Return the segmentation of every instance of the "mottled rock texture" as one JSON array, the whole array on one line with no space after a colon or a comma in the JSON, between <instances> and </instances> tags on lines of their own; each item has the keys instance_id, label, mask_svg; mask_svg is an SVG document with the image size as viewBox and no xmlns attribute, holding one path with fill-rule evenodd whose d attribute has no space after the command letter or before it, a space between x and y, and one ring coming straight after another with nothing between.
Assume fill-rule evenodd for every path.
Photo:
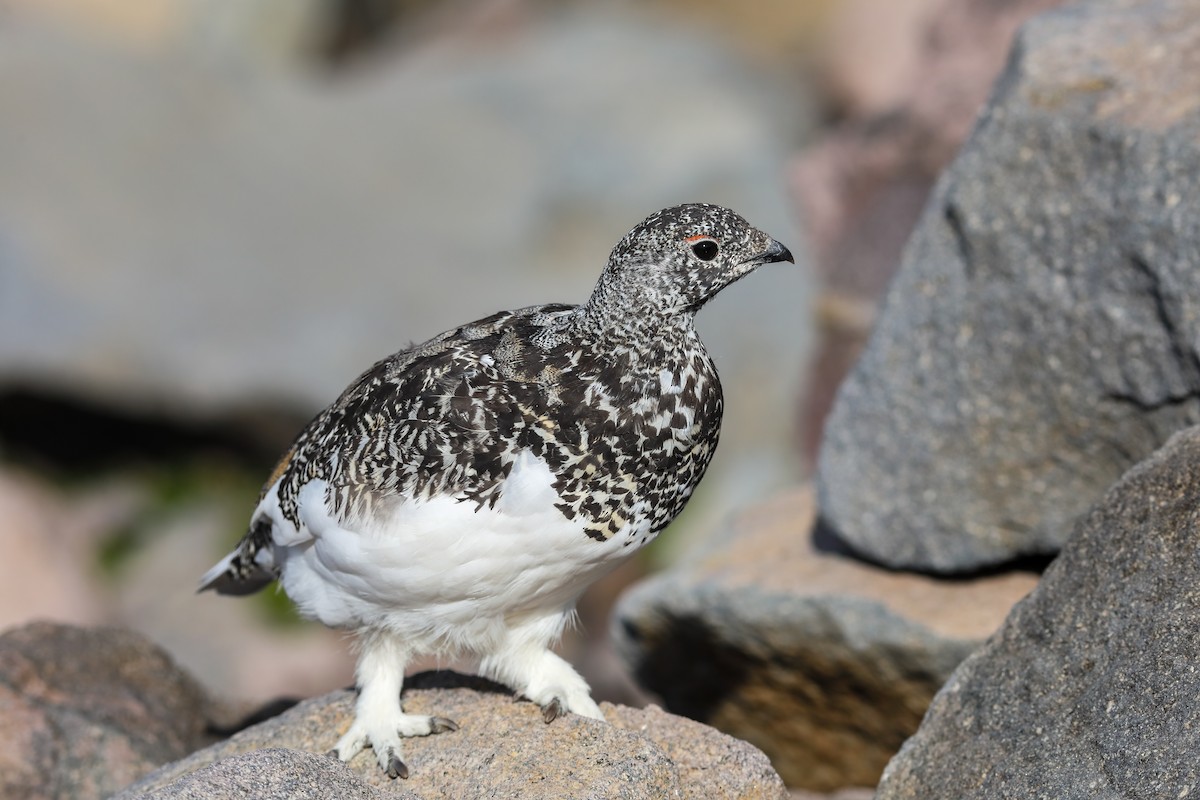
<instances>
[{"instance_id":1,"label":"mottled rock texture","mask_svg":"<svg viewBox=\"0 0 1200 800\"><path fill-rule=\"evenodd\" d=\"M859 553L890 566L953 573L1057 551L1071 525L1121 473L1200 417L1200 217L1191 199L1200 196L1200 6L1186 0L1108 0L1079 4L1035 18L1022 31L1010 63L968 144L940 183L907 250L867 349L839 394L822 442L818 482L821 510L829 525Z\"/></svg>"},{"instance_id":2,"label":"mottled rock texture","mask_svg":"<svg viewBox=\"0 0 1200 800\"><path fill-rule=\"evenodd\" d=\"M279 748L269 748L247 752L223 759L140 796L144 800L225 800L229 798L252 798L256 800L324 800L329 797L344 800L420 800L419 796L398 787L386 791L366 784L346 765L335 759L302 751Z\"/></svg>"},{"instance_id":3,"label":"mottled rock texture","mask_svg":"<svg viewBox=\"0 0 1200 800\"><path fill-rule=\"evenodd\" d=\"M36 622L0 635L0 797L4 800L87 800L105 798L165 762L177 759L213 741L206 732L209 701L200 686L178 669L166 653L141 636L120 628L81 628Z\"/></svg>"},{"instance_id":4,"label":"mottled rock texture","mask_svg":"<svg viewBox=\"0 0 1200 800\"><path fill-rule=\"evenodd\" d=\"M1016 573L953 581L883 570L814 546L812 526L816 516L811 489L790 492L743 515L727 535L689 563L639 585L620 599L613 632L639 683L660 696L669 710L700 720L753 743L767 753L789 786L828 791L843 786L873 786L887 761L917 727L932 697L960 662L999 625L1012 606L1036 584L1036 575Z\"/></svg>"},{"instance_id":5,"label":"mottled rock texture","mask_svg":"<svg viewBox=\"0 0 1200 800\"><path fill-rule=\"evenodd\" d=\"M411 713L434 713L454 719L461 727L457 732L406 741L405 760L412 774L401 784L387 779L368 750L348 764L361 785L391 790L399 787L425 800L440 798L722 798L746 800L781 800L787 795L782 781L760 750L708 727L670 715L654 707L641 710L603 704L610 725L569 715L547 726L535 704L515 701L509 692L480 679L443 672L414 675L405 689L405 709ZM168 788L192 784L180 783L205 768L224 775L229 758L264 748L283 748L325 754L351 722L354 694L339 692L301 703L285 713L160 770L120 795L121 800L175 798Z\"/></svg>"},{"instance_id":6,"label":"mottled rock texture","mask_svg":"<svg viewBox=\"0 0 1200 800\"><path fill-rule=\"evenodd\" d=\"M1129 472L1081 521L1036 590L1014 610L998 634L958 669L934 702L919 731L888 766L877 795L880 800L954 800L1027 797L1172 799L1193 796L1200 786L1200 675L1195 664L1200 640L1200 427L1176 434L1165 447Z\"/></svg>"}]
</instances>

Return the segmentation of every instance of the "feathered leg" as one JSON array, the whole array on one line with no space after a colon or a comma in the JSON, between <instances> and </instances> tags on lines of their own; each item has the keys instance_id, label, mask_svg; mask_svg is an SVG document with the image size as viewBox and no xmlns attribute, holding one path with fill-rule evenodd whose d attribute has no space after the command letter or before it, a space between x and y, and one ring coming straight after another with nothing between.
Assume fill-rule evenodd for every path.
<instances>
[{"instance_id":1,"label":"feathered leg","mask_svg":"<svg viewBox=\"0 0 1200 800\"><path fill-rule=\"evenodd\" d=\"M482 674L508 686L541 706L547 723L568 711L597 720L604 720L598 705L591 699L589 686L572 666L549 649L550 644L558 638L569 612L540 618L510 628L501 648L481 660L480 670Z\"/></svg>"},{"instance_id":2,"label":"feathered leg","mask_svg":"<svg viewBox=\"0 0 1200 800\"><path fill-rule=\"evenodd\" d=\"M359 691L354 720L350 728L337 744L333 753L343 761L349 761L366 747L371 747L381 768L392 778L407 778L408 770L403 760L401 737L421 736L457 730L457 723L441 717L405 714L401 707L400 694L409 653L397 637L381 632L368 632L362 635L361 650L356 669L356 681Z\"/></svg>"}]
</instances>

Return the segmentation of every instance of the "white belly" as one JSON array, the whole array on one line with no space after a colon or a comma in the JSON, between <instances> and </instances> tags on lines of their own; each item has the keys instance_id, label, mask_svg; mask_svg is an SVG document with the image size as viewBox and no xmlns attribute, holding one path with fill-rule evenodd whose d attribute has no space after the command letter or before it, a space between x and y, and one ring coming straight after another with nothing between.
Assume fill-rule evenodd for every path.
<instances>
[{"instance_id":1,"label":"white belly","mask_svg":"<svg viewBox=\"0 0 1200 800\"><path fill-rule=\"evenodd\" d=\"M304 615L334 627L383 627L403 637L413 650L431 652L469 651L486 654L515 623L568 611L585 588L637 550L642 531L626 530L604 542L587 537L581 524L567 519L554 506L553 477L543 462L524 452L518 457L495 507L476 510L475 503L443 497L420 501L398 499L369 520L339 522L329 514L324 481L314 481L301 490L299 501L300 530L281 519L276 508L263 508L275 518L276 544L273 556L280 567L283 587ZM630 528L650 525L646 520L629 521Z\"/></svg>"}]
</instances>

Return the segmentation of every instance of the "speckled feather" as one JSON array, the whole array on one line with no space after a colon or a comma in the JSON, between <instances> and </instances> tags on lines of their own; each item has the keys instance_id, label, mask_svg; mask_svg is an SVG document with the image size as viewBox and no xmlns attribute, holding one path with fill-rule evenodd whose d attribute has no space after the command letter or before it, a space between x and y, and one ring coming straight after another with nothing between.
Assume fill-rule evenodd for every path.
<instances>
[{"instance_id":1,"label":"speckled feather","mask_svg":"<svg viewBox=\"0 0 1200 800\"><path fill-rule=\"evenodd\" d=\"M373 365L303 431L269 480L242 543L202 577L202 587L233 595L254 591L277 577L303 615L360 632L355 719L338 740L333 753L347 761L369 746L385 775L407 777L402 738L455 731L453 720L404 712L400 701L405 667L419 653L477 654L480 672L539 704L548 723L565 712L603 720L585 680L551 649L583 589L653 538L684 506L712 460L721 427L722 392L717 373L694 328L695 313L719 291L766 262L792 259L787 249L725 208L697 204L670 208L649 217L618 243L589 300L581 306L548 305L501 313L443 334Z\"/></svg>"},{"instance_id":2,"label":"speckled feather","mask_svg":"<svg viewBox=\"0 0 1200 800\"><path fill-rule=\"evenodd\" d=\"M680 512L708 467L717 446L723 405L721 385L714 366L693 326L694 314L712 296L765 261L791 259L784 248L727 209L695 203L663 210L647 219L619 241L589 301L582 306L546 305L499 313L449 331L376 363L306 427L263 490L277 492L281 515L299 529L298 500L302 487L319 478L328 484L328 503L343 526L353 530L393 497L415 499L448 496L477 508L494 507L517 454L526 450L545 462L555 476L556 508L565 518L582 522L582 534L601 542L623 532L625 547L645 544ZM273 541L270 518L258 515L224 574L209 584L230 593L252 590L277 577L255 557ZM718 241L722 257L705 261L692 251L701 238Z\"/></svg>"}]
</instances>

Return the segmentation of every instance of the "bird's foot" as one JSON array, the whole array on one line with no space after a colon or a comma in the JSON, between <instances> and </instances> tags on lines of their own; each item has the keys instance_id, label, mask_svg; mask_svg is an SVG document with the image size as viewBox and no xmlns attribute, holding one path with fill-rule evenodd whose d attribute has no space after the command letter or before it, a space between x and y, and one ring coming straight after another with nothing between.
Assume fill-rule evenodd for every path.
<instances>
[{"instance_id":1,"label":"bird's foot","mask_svg":"<svg viewBox=\"0 0 1200 800\"><path fill-rule=\"evenodd\" d=\"M388 715L366 716L359 714L345 735L341 737L331 754L343 761L348 762L368 746L372 748L380 767L392 778L408 778L409 770L403 760L402 738L457 731L459 726L451 720L441 717L401 713Z\"/></svg>"},{"instance_id":2,"label":"bird's foot","mask_svg":"<svg viewBox=\"0 0 1200 800\"><path fill-rule=\"evenodd\" d=\"M573 696L568 696L566 692L552 695L547 701L539 703L544 721L548 724L570 712L582 716L597 720L604 721L604 717L598 706L588 694L573 693Z\"/></svg>"},{"instance_id":3,"label":"bird's foot","mask_svg":"<svg viewBox=\"0 0 1200 800\"><path fill-rule=\"evenodd\" d=\"M566 713L565 707L559 698L555 697L546 704L541 707L544 721L548 724Z\"/></svg>"},{"instance_id":4,"label":"bird's foot","mask_svg":"<svg viewBox=\"0 0 1200 800\"><path fill-rule=\"evenodd\" d=\"M532 635L540 632L535 624L531 635L528 627L510 632L510 640L505 647L483 659L480 665L482 674L512 687L519 697L527 698L541 707L544 720L548 723L568 712L593 719L604 721L603 715L591 696L587 683L569 663L548 649L528 641Z\"/></svg>"}]
</instances>

